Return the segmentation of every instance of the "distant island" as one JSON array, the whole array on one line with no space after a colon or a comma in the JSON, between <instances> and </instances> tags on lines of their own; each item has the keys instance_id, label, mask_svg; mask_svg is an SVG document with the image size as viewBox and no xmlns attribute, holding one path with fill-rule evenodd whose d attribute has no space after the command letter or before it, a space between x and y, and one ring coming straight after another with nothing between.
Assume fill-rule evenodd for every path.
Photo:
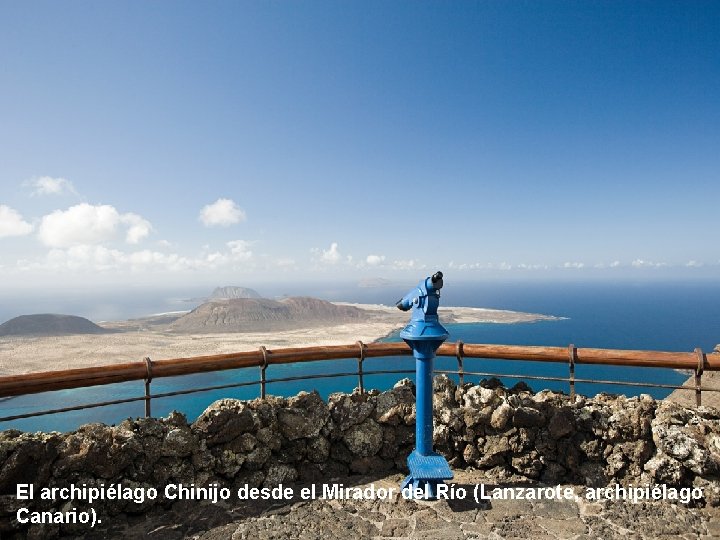
<instances>
[{"instance_id":1,"label":"distant island","mask_svg":"<svg viewBox=\"0 0 720 540\"><path fill-rule=\"evenodd\" d=\"M19 316L0 324L0 336L54 336L84 334L106 334L114 331L101 327L87 319L79 316L56 314L35 314Z\"/></svg>"},{"instance_id":2,"label":"distant island","mask_svg":"<svg viewBox=\"0 0 720 540\"><path fill-rule=\"evenodd\" d=\"M215 299L226 299L249 298L253 298L258 299L263 297L258 292L251 288L236 286L219 286L214 289L210 296L191 298L184 301L189 302L204 302Z\"/></svg>"},{"instance_id":3,"label":"distant island","mask_svg":"<svg viewBox=\"0 0 720 540\"><path fill-rule=\"evenodd\" d=\"M407 324L408 314L400 311L394 306L332 302L310 297L288 297L277 300L262 298L255 290L242 287L218 287L192 311L165 313L127 320L97 323L71 315L23 315L0 325L0 350L0 375L5 375L136 361L148 356L154 360L226 353L255 349L262 345L270 348L354 343L359 340L369 343L385 337ZM441 307L438 314L443 323L516 323L558 319L548 315L468 307Z\"/></svg>"},{"instance_id":4,"label":"distant island","mask_svg":"<svg viewBox=\"0 0 720 540\"><path fill-rule=\"evenodd\" d=\"M211 299L241 299L250 298L257 299L262 298L258 292L251 288L232 286L216 287L210 296Z\"/></svg>"}]
</instances>

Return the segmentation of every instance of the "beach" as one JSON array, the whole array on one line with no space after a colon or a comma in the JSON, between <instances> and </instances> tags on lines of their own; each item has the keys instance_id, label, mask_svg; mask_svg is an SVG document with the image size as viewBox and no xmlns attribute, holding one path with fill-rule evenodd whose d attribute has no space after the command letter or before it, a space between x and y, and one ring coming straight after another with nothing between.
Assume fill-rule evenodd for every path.
<instances>
[{"instance_id":1,"label":"beach","mask_svg":"<svg viewBox=\"0 0 720 540\"><path fill-rule=\"evenodd\" d=\"M409 321L409 314L399 311L396 307L376 304L339 304L351 305L367 311L367 318L361 322L294 328L278 331L225 333L178 333L167 330L169 323L182 313L160 314L133 320L98 323L103 327L117 332L108 334L86 334L55 336L0 337L0 376L115 364L142 360L145 356L156 360L237 352L251 350L264 346L269 349L274 348L349 344L359 340L368 343L381 339L404 326ZM502 310L462 307L445 307L438 310L443 323L492 323L505 324L557 319L549 315Z\"/></svg>"}]
</instances>

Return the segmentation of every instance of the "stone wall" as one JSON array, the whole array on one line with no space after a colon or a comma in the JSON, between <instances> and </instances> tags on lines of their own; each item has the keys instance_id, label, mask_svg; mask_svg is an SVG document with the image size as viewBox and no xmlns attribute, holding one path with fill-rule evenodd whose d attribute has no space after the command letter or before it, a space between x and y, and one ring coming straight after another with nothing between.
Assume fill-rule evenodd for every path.
<instances>
[{"instance_id":1,"label":"stone wall","mask_svg":"<svg viewBox=\"0 0 720 540\"><path fill-rule=\"evenodd\" d=\"M414 443L414 385L405 379L386 392L372 391L364 395L333 394L326 404L316 392L285 398L270 397L246 402L228 399L214 403L191 425L177 412L167 418L128 420L114 427L91 423L70 434L0 431L0 537L23 530L14 519L17 507L28 505L15 500L16 483L33 483L36 490L43 486L119 484L128 487L155 487L162 493L155 502L105 501L94 505L104 515L143 513L153 507L171 505L162 495L165 484L238 486L268 486L307 481L320 482L354 473L379 475L405 469L405 460ZM496 482L535 481L551 484L570 483L599 486L615 483L639 485L651 483L704 488L705 504L720 506L720 410L704 407L691 410L674 403L653 400L648 396L630 398L600 394L594 398L576 397L545 391L534 394L521 383L507 390L496 380L458 387L444 375L434 379L435 449L445 455L453 468L483 468ZM63 509L59 502L33 500L32 510ZM59 527L41 529L46 533L58 533ZM72 534L72 525L61 532Z\"/></svg>"}]
</instances>

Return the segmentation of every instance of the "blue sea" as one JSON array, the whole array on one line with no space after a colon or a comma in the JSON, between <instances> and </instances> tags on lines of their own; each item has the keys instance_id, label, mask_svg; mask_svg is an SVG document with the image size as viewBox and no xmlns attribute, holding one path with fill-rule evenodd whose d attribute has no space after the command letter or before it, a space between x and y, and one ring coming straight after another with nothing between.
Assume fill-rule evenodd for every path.
<instances>
[{"instance_id":1,"label":"blue sea","mask_svg":"<svg viewBox=\"0 0 720 540\"><path fill-rule=\"evenodd\" d=\"M485 307L556 315L564 319L520 324L449 324L450 342L511 344L588 347L677 351L691 351L698 346L708 353L720 342L720 282L599 283L482 282L457 284L447 279L440 305ZM207 294L207 289L158 290L139 289L112 294L68 290L61 295L4 294L0 314L0 322L21 314L47 312L81 315L96 321L130 318L161 312L190 309L198 303L185 300ZM69 407L86 403L142 396L143 381L23 396L0 401L0 417L45 409ZM414 284L401 283L375 288L361 288L351 284L304 284L256 287L264 296L309 295L336 301L392 304ZM126 418L143 416L143 401L0 423L0 429L14 428L29 431L70 431L87 422L117 423ZM193 420L213 401L227 397L246 399L258 397L260 388L255 384L245 387L156 399L152 403L153 416L162 416L177 409ZM671 370L577 365L575 377L609 380L681 384L688 375ZM259 369L246 369L153 380L152 394L199 387L255 381L259 378ZM465 359L465 370L523 376L532 375L567 377L568 365L531 362ZM357 376L268 384L268 393L289 396L299 391L317 389L324 397L335 391L351 391L357 384ZM353 359L268 367L268 379L334 372L355 372L357 364ZM414 377L414 361L409 358L366 359L365 370L404 369L408 375L378 375L365 377L365 388L387 389L403 376ZM665 397L671 390L600 384L577 384L577 392L588 395L605 392L633 395L648 393L657 398ZM526 380L533 389L549 388L568 392L568 383ZM454 358L437 358L435 370L452 370L458 367ZM503 378L507 385L514 385L518 379ZM386 340L399 341L398 335L390 335ZM472 382L481 377L465 377Z\"/></svg>"}]
</instances>

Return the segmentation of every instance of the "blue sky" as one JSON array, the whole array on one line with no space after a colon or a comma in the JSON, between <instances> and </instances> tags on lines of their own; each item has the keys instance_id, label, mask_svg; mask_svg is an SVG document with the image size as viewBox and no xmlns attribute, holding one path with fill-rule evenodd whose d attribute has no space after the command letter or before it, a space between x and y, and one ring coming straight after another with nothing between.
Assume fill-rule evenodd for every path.
<instances>
[{"instance_id":1,"label":"blue sky","mask_svg":"<svg viewBox=\"0 0 720 540\"><path fill-rule=\"evenodd\" d=\"M414 278L436 268L463 279L714 278L720 275L717 209L720 184L720 4L704 2L0 2L0 277L5 285L81 283L202 283L215 284L309 279Z\"/></svg>"}]
</instances>

